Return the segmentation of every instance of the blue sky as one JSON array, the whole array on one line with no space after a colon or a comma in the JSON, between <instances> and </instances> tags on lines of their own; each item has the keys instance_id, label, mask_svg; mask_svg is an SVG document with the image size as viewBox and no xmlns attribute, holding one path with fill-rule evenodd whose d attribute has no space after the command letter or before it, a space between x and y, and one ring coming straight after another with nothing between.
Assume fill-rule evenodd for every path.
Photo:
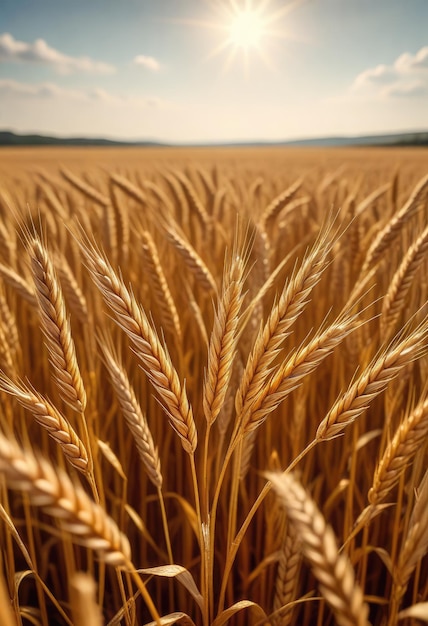
<instances>
[{"instance_id":1,"label":"blue sky","mask_svg":"<svg viewBox=\"0 0 428 626\"><path fill-rule=\"evenodd\" d=\"M0 127L25 132L187 142L247 140L275 140L336 134L367 134L428 128L428 0L165 0L0 0Z\"/></svg>"}]
</instances>

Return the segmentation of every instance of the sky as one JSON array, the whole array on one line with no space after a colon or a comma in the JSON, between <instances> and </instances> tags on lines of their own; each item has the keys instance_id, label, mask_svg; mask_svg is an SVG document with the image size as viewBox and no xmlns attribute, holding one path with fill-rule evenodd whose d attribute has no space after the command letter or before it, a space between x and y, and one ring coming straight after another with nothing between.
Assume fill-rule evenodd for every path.
<instances>
[{"instance_id":1,"label":"sky","mask_svg":"<svg viewBox=\"0 0 428 626\"><path fill-rule=\"evenodd\" d=\"M82 136L189 143L266 140L271 141L338 135L376 134L428 129L428 0L25 0L0 0L0 129L66 136Z\"/></svg>"}]
</instances>

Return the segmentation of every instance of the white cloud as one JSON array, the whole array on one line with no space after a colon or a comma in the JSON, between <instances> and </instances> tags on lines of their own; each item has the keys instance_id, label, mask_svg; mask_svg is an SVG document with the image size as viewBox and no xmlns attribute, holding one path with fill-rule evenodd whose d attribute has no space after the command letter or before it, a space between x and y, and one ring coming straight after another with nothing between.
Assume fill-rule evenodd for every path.
<instances>
[{"instance_id":1,"label":"white cloud","mask_svg":"<svg viewBox=\"0 0 428 626\"><path fill-rule=\"evenodd\" d=\"M416 97L428 95L428 83L424 83L423 81L414 81L412 82L405 82L401 83L397 82L390 85L384 91L385 95L395 97Z\"/></svg>"},{"instance_id":2,"label":"white cloud","mask_svg":"<svg viewBox=\"0 0 428 626\"><path fill-rule=\"evenodd\" d=\"M390 65L379 65L373 68L369 68L360 73L353 82L351 88L352 91L380 97L420 97L428 94L428 47L427 45L414 54L407 52L402 54Z\"/></svg>"},{"instance_id":3,"label":"white cloud","mask_svg":"<svg viewBox=\"0 0 428 626\"><path fill-rule=\"evenodd\" d=\"M110 74L115 72L115 68L112 65L94 60L88 57L74 57L66 55L48 45L46 41L42 39L35 40L34 43L28 43L17 40L9 33L3 33L0 37L0 62L23 62L43 64L53 67L58 73L65 74L80 72L98 74Z\"/></svg>"},{"instance_id":4,"label":"white cloud","mask_svg":"<svg viewBox=\"0 0 428 626\"><path fill-rule=\"evenodd\" d=\"M135 65L141 66L151 71L156 72L161 69L161 65L159 61L153 57L149 56L141 55L137 55L133 61Z\"/></svg>"},{"instance_id":5,"label":"white cloud","mask_svg":"<svg viewBox=\"0 0 428 626\"><path fill-rule=\"evenodd\" d=\"M407 52L403 54L395 61L394 66L398 73L408 73L421 71L428 70L428 46L425 46L418 51L415 55L408 53Z\"/></svg>"},{"instance_id":6,"label":"white cloud","mask_svg":"<svg viewBox=\"0 0 428 626\"><path fill-rule=\"evenodd\" d=\"M354 81L353 86L354 89L362 88L363 87L374 84L388 84L395 75L394 68L382 64L373 68L370 68L362 72L358 75Z\"/></svg>"},{"instance_id":7,"label":"white cloud","mask_svg":"<svg viewBox=\"0 0 428 626\"><path fill-rule=\"evenodd\" d=\"M10 79L0 79L0 95L23 99L29 98L46 99L61 99L69 101L84 101L122 107L132 107L136 108L140 107L161 108L167 105L162 99L152 96L139 96L117 95L100 88L93 88L89 90L80 90L64 88L53 83L48 82L31 84L20 82Z\"/></svg>"},{"instance_id":8,"label":"white cloud","mask_svg":"<svg viewBox=\"0 0 428 626\"><path fill-rule=\"evenodd\" d=\"M35 84L23 83L10 79L0 79L0 94L6 95L31 97L40 98L51 98L66 97L67 99L78 100L83 100L88 98L85 92L77 90L63 88L55 84L47 82Z\"/></svg>"}]
</instances>

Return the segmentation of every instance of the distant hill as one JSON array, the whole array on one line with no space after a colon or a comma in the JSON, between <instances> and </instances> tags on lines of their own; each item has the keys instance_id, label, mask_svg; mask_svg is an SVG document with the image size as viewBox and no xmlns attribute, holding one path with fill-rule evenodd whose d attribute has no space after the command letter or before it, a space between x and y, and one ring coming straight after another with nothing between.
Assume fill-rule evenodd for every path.
<instances>
[{"instance_id":1,"label":"distant hill","mask_svg":"<svg viewBox=\"0 0 428 626\"><path fill-rule=\"evenodd\" d=\"M328 147L363 146L428 146L428 131L422 131L368 136L326 137L296 140L272 141L249 141L190 144L181 143L169 144L153 141L124 141L99 138L79 137L70 137L66 138L33 134L19 134L9 131L0 131L0 146L86 146L113 147L125 146L146 147L199 146L258 147L267 146Z\"/></svg>"},{"instance_id":2,"label":"distant hill","mask_svg":"<svg viewBox=\"0 0 428 626\"><path fill-rule=\"evenodd\" d=\"M0 146L42 146L46 145L59 146L98 146L102 147L115 146L156 146L167 145L156 142L145 141L135 142L118 141L100 138L76 137L67 137L69 138L40 135L38 134L19 134L9 131L0 131Z\"/></svg>"}]
</instances>

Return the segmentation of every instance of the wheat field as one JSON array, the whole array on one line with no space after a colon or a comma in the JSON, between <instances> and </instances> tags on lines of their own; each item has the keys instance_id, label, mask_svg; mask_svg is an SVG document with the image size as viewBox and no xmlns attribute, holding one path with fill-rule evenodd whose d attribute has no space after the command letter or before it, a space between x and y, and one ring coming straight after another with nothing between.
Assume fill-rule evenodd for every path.
<instances>
[{"instance_id":1,"label":"wheat field","mask_svg":"<svg viewBox=\"0 0 428 626\"><path fill-rule=\"evenodd\" d=\"M21 149L0 152L0 614L2 625L186 625L209 626L410 625L428 621L428 476L427 472L428 392L428 150L400 149L285 150L281 149Z\"/></svg>"}]
</instances>

